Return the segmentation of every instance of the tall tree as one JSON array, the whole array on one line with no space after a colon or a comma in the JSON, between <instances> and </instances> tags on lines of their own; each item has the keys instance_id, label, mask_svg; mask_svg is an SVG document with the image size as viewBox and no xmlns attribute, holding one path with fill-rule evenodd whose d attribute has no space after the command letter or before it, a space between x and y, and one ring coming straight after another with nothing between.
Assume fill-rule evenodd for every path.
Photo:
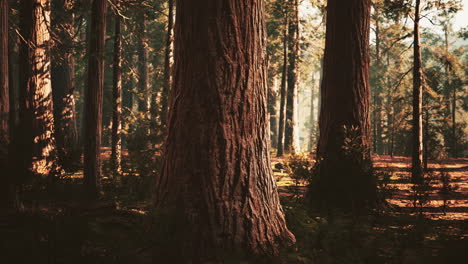
<instances>
[{"instance_id":1,"label":"tall tree","mask_svg":"<svg viewBox=\"0 0 468 264\"><path fill-rule=\"evenodd\" d=\"M103 88L104 84L104 58L105 38L106 26L107 0L94 0L92 4L92 10L91 29L88 60L88 76L85 97L85 115L84 146L84 182L88 198L93 199L97 197L100 188L101 160L100 151L101 143L102 121Z\"/></svg>"},{"instance_id":2,"label":"tall tree","mask_svg":"<svg viewBox=\"0 0 468 264\"><path fill-rule=\"evenodd\" d=\"M182 257L197 263L219 261L224 253L242 252L246 253L276 255L281 246L292 244L294 237L287 228L270 166L270 160L268 147L266 69L264 6L263 0L204 0L200 2L179 0L176 4L175 49L174 82L172 93L163 171L156 181L156 206L175 209L176 240L181 248Z\"/></svg>"},{"instance_id":3,"label":"tall tree","mask_svg":"<svg viewBox=\"0 0 468 264\"><path fill-rule=\"evenodd\" d=\"M174 22L174 0L168 0L168 17L166 41L166 46L164 62L164 78L163 89L161 99L161 122L163 126L166 126L167 120L168 103L169 99L169 93L172 81L172 64L171 60L172 58Z\"/></svg>"},{"instance_id":4,"label":"tall tree","mask_svg":"<svg viewBox=\"0 0 468 264\"><path fill-rule=\"evenodd\" d=\"M144 113L148 111L148 96L149 88L148 61L148 42L146 29L147 23L146 15L142 14L138 22L138 41L137 45L138 47L138 60L139 58L138 67L138 99L138 111L142 112Z\"/></svg>"},{"instance_id":5,"label":"tall tree","mask_svg":"<svg viewBox=\"0 0 468 264\"><path fill-rule=\"evenodd\" d=\"M289 20L286 9L284 11L283 46L283 58L282 73L280 91L280 102L279 117L278 128L279 126L277 145L277 156L282 158L284 151L284 141L286 117L286 105L287 83L288 56L288 28Z\"/></svg>"},{"instance_id":6,"label":"tall tree","mask_svg":"<svg viewBox=\"0 0 468 264\"><path fill-rule=\"evenodd\" d=\"M311 186L311 196L319 207L330 209L338 207L347 209L362 208L374 200L375 192L375 187L371 173L369 104L370 100L369 73L369 58L370 0L352 0L348 1L328 0L326 24L326 36L323 75L321 90L320 134L317 153L318 157L317 176Z\"/></svg>"},{"instance_id":7,"label":"tall tree","mask_svg":"<svg viewBox=\"0 0 468 264\"><path fill-rule=\"evenodd\" d=\"M289 37L288 44L289 45L288 52L287 92L286 117L284 143L284 148L286 152L295 151L295 139L297 116L297 95L298 87L297 68L299 52L299 4L298 0L289 0L289 9L291 18L289 22L289 28L288 33Z\"/></svg>"},{"instance_id":8,"label":"tall tree","mask_svg":"<svg viewBox=\"0 0 468 264\"><path fill-rule=\"evenodd\" d=\"M52 24L52 28L55 35L55 39L51 73L53 94L55 129L55 135L59 159L61 164L65 168L71 168L73 164L78 162L80 157L80 152L78 144L74 91L75 87L74 78L74 70L75 64L73 56L74 52L73 48L74 44L74 23L73 25L74 16L71 10L73 7L73 1L69 0L59 0L53 1Z\"/></svg>"},{"instance_id":9,"label":"tall tree","mask_svg":"<svg viewBox=\"0 0 468 264\"><path fill-rule=\"evenodd\" d=\"M420 23L420 0L415 0L414 25L413 57L413 110L412 133L412 180L417 181L421 179L423 175L423 137L422 98L423 94L422 81L422 66L420 44L419 21Z\"/></svg>"},{"instance_id":10,"label":"tall tree","mask_svg":"<svg viewBox=\"0 0 468 264\"><path fill-rule=\"evenodd\" d=\"M121 23L121 16L116 9L115 16L115 25L114 48L113 71L113 101L112 124L112 133L111 162L115 172L117 174L118 180L120 180L121 168L121 147L122 142L121 135L121 130L122 126L121 124L122 102L122 46ZM116 8L120 8L120 4L119 0L116 0Z\"/></svg>"},{"instance_id":11,"label":"tall tree","mask_svg":"<svg viewBox=\"0 0 468 264\"><path fill-rule=\"evenodd\" d=\"M8 64L9 60L8 53L8 41L9 25L8 21L9 13L9 9L8 0L0 0L0 171L2 171L0 181L1 181L0 194L0 208L4 209L5 208L12 207L13 205L10 193L12 185L11 178L8 168L8 158L9 138L10 134L9 127L9 71Z\"/></svg>"},{"instance_id":12,"label":"tall tree","mask_svg":"<svg viewBox=\"0 0 468 264\"><path fill-rule=\"evenodd\" d=\"M50 59L49 52L51 39L49 30L50 22L50 0L27 0L21 2L21 34L22 38L20 54L20 65L19 122L18 132L15 137L17 165L18 174L24 176L32 176L36 175L51 178L58 172L58 168L54 135L53 97L52 99Z\"/></svg>"}]
</instances>

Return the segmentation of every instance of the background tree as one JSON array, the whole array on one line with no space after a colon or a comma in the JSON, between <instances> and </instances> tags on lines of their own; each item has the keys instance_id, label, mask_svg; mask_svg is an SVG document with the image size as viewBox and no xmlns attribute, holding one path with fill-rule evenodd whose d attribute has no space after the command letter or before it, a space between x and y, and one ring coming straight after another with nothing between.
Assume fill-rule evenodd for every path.
<instances>
[{"instance_id":1,"label":"background tree","mask_svg":"<svg viewBox=\"0 0 468 264\"><path fill-rule=\"evenodd\" d=\"M295 152L297 121L297 90L298 80L297 75L298 71L297 67L299 56L299 0L289 0L288 6L290 19L288 25L289 28L288 33L288 59L287 82L287 94L285 130L284 141L284 149L288 152Z\"/></svg>"},{"instance_id":2,"label":"background tree","mask_svg":"<svg viewBox=\"0 0 468 264\"><path fill-rule=\"evenodd\" d=\"M371 172L369 102L370 98L369 75L369 54L370 0L356 0L343 2L334 0L329 0L327 8L327 23L323 78L321 90L320 134L317 153L318 157L317 175L312 183L311 195L319 204L329 208L337 207L350 209L362 207L374 201L376 191Z\"/></svg>"},{"instance_id":3,"label":"background tree","mask_svg":"<svg viewBox=\"0 0 468 264\"><path fill-rule=\"evenodd\" d=\"M121 131L122 127L121 123L122 105L122 46L121 23L121 16L118 9L120 6L119 0L115 0L115 16L114 49L113 72L113 101L112 124L112 143L111 162L117 177L120 179L121 172L121 162L122 156L121 152L122 144Z\"/></svg>"},{"instance_id":4,"label":"background tree","mask_svg":"<svg viewBox=\"0 0 468 264\"><path fill-rule=\"evenodd\" d=\"M93 0L92 7L92 12L91 27L88 62L88 75L85 99L85 109L84 154L84 183L87 193L88 198L93 199L97 197L100 188L101 168L101 143L102 121L103 88L104 84L104 54L105 40L106 24L107 4L107 0Z\"/></svg>"},{"instance_id":5,"label":"background tree","mask_svg":"<svg viewBox=\"0 0 468 264\"><path fill-rule=\"evenodd\" d=\"M157 180L156 204L160 207L175 209L176 240L184 257L193 261L217 261L225 253L242 252L254 254L277 255L281 245L290 245L295 239L287 229L271 173L268 143L266 97L266 69L264 9L263 1L249 1L207 0L202 3L190 1L177 1L177 21L175 31L175 70L171 109L162 175Z\"/></svg>"},{"instance_id":6,"label":"background tree","mask_svg":"<svg viewBox=\"0 0 468 264\"><path fill-rule=\"evenodd\" d=\"M20 55L20 73L19 114L19 126L15 141L17 164L18 174L25 176L39 176L53 178L59 171L57 160L54 132L53 102L51 85L49 48L51 39L49 31L50 19L50 2L46 0L30 0L21 2L21 33L22 37Z\"/></svg>"},{"instance_id":7,"label":"background tree","mask_svg":"<svg viewBox=\"0 0 468 264\"><path fill-rule=\"evenodd\" d=\"M52 65L51 72L53 96L54 108L55 134L59 160L60 164L66 169L73 167L72 165L78 163L80 158L80 149L78 145L78 135L76 122L75 99L74 95L75 87L74 67L75 63L73 55L74 51L74 14L72 13L73 1L69 0L58 0L52 2L52 27L54 39Z\"/></svg>"}]
</instances>

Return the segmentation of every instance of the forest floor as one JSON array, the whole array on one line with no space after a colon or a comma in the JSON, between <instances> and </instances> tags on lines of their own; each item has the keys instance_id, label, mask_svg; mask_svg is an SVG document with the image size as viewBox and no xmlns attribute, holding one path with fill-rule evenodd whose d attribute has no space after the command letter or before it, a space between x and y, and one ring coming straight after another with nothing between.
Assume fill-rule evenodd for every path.
<instances>
[{"instance_id":1,"label":"forest floor","mask_svg":"<svg viewBox=\"0 0 468 264\"><path fill-rule=\"evenodd\" d=\"M389 205L370 215L357 217L344 216L331 218L309 210L301 198L307 191L306 183L292 179L277 163L286 164L286 159L272 158L272 164L289 227L296 236L297 242L295 249L286 250L278 263L399 263L410 264L425 263L454 263L467 257L468 241L468 159L448 159L430 163L426 188L416 190L409 181L410 158L401 157L374 156L374 165L377 172L385 176L381 183ZM150 162L141 157L132 159L127 157L124 168L126 172L123 181L125 187L115 188L113 179L109 176L103 179L105 196L97 203L88 206L80 200L82 175L80 171L67 175L60 182L53 197L44 194L46 190L31 188L25 191L23 213L12 215L0 215L0 263L143 263L164 263L154 257L154 252L165 247L166 240L157 237L154 232L158 219L150 209L151 177L140 177L136 171L144 171L149 175L155 172L150 169L159 160L151 158ZM108 165L109 149L103 153L105 175L109 175ZM421 201L414 204L415 196Z\"/></svg>"}]
</instances>

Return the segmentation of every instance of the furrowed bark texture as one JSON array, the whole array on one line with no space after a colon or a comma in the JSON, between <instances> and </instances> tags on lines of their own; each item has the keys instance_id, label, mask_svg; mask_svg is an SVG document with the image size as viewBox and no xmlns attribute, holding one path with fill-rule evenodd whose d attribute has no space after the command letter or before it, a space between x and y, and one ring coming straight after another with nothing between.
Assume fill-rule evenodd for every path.
<instances>
[{"instance_id":1,"label":"furrowed bark texture","mask_svg":"<svg viewBox=\"0 0 468 264\"><path fill-rule=\"evenodd\" d=\"M372 177L368 171L370 160L370 128L369 109L370 105L369 64L370 0L352 0L348 1L328 0L326 42L324 58L324 72L321 89L320 136L318 144L319 174L317 182L317 188L313 190L317 199L324 201L329 208L336 206L343 207L352 207L360 205L371 199L375 192Z\"/></svg>"},{"instance_id":2,"label":"furrowed bark texture","mask_svg":"<svg viewBox=\"0 0 468 264\"><path fill-rule=\"evenodd\" d=\"M20 55L20 68L19 118L19 127L15 144L19 147L16 150L19 173L24 176L31 175L37 175L45 177L54 175L58 171L54 133L53 101L51 84L49 46L50 48L50 35L49 31L50 23L50 1L46 0L27 0L21 2L21 34L23 37L21 44Z\"/></svg>"},{"instance_id":3,"label":"furrowed bark texture","mask_svg":"<svg viewBox=\"0 0 468 264\"><path fill-rule=\"evenodd\" d=\"M94 0L92 8L91 32L90 37L88 63L88 76L85 97L85 119L84 142L84 182L88 197L92 199L97 197L100 185L101 165L100 149L101 145L102 119L103 88L104 84L104 57L107 4L107 0Z\"/></svg>"},{"instance_id":4,"label":"furrowed bark texture","mask_svg":"<svg viewBox=\"0 0 468 264\"><path fill-rule=\"evenodd\" d=\"M53 11L52 28L58 41L55 42L52 64L52 82L54 107L55 135L59 159L61 164L65 168L71 168L73 164L79 162L80 156L80 152L78 143L74 91L75 86L74 79L73 37L74 36L73 17L71 10L73 3L69 0L59 0L54 2Z\"/></svg>"},{"instance_id":5,"label":"furrowed bark texture","mask_svg":"<svg viewBox=\"0 0 468 264\"><path fill-rule=\"evenodd\" d=\"M267 120L266 59L265 45L266 38L263 0L205 0L201 1L178 0L175 34L175 71L164 163L162 175L157 180L156 204L160 207L173 208L176 214L177 237L181 248L180 254L196 263L216 259L222 254L238 251L251 254L268 255L277 255L281 245L290 245L295 239L287 228L270 166Z\"/></svg>"},{"instance_id":6,"label":"furrowed bark texture","mask_svg":"<svg viewBox=\"0 0 468 264\"><path fill-rule=\"evenodd\" d=\"M112 145L111 160L115 173L117 173L118 181L120 181L121 167L121 146L122 142L121 135L121 131L122 95L122 49L121 22L121 18L119 14L115 14L115 27L114 50L113 73L113 103L112 126ZM119 2L117 0L117 6L119 6Z\"/></svg>"},{"instance_id":7,"label":"furrowed bark texture","mask_svg":"<svg viewBox=\"0 0 468 264\"><path fill-rule=\"evenodd\" d=\"M420 0L416 0L414 26L414 37L413 50L414 54L413 77L413 116L412 139L412 181L419 181L423 175L423 137L422 98L423 94L422 89L422 76L421 55L419 35L420 5Z\"/></svg>"}]
</instances>

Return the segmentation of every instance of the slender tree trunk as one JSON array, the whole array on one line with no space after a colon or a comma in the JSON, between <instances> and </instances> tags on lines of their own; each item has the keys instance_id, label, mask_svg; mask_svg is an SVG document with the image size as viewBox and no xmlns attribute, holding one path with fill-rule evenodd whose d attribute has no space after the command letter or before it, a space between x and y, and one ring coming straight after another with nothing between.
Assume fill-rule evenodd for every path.
<instances>
[{"instance_id":1,"label":"slender tree trunk","mask_svg":"<svg viewBox=\"0 0 468 264\"><path fill-rule=\"evenodd\" d=\"M167 116L169 96L170 88L172 84L172 61L171 63L172 58L174 22L174 0L168 0L168 20L166 38L166 45L164 65L164 81L162 94L161 99L161 122L163 126L166 126L167 120Z\"/></svg>"},{"instance_id":2,"label":"slender tree trunk","mask_svg":"<svg viewBox=\"0 0 468 264\"><path fill-rule=\"evenodd\" d=\"M269 127L271 147L273 148L277 148L277 137L278 139L277 132L277 119L276 114L277 110L276 108L277 94L275 90L277 81L276 80L276 76L273 74L268 73L268 105L269 123ZM270 67L269 66L269 72L272 72L270 71Z\"/></svg>"},{"instance_id":3,"label":"slender tree trunk","mask_svg":"<svg viewBox=\"0 0 468 264\"><path fill-rule=\"evenodd\" d=\"M288 18L287 11L285 11L283 37L283 58L282 75L280 91L280 100L279 127L277 145L277 157L282 157L284 152L284 134L286 119L285 114L286 116L286 102L287 84L288 50L288 33L287 35L289 20L288 22Z\"/></svg>"},{"instance_id":4,"label":"slender tree trunk","mask_svg":"<svg viewBox=\"0 0 468 264\"><path fill-rule=\"evenodd\" d=\"M9 161L10 125L9 118L10 107L9 90L9 47L8 49L9 40L8 36L9 30L8 17L9 19L9 9L8 0L0 0L0 173L0 209L2 214L6 208L14 208L15 202L14 204L13 193L14 187L10 170Z\"/></svg>"},{"instance_id":5,"label":"slender tree trunk","mask_svg":"<svg viewBox=\"0 0 468 264\"><path fill-rule=\"evenodd\" d=\"M90 37L88 63L88 76L85 97L85 126L84 137L85 141L84 148L84 182L87 194L87 198L92 199L96 199L100 191L101 165L101 158L100 151L101 143L102 121L103 88L104 84L104 60L105 38L106 26L107 0L94 0L92 6L91 32Z\"/></svg>"},{"instance_id":6,"label":"slender tree trunk","mask_svg":"<svg viewBox=\"0 0 468 264\"><path fill-rule=\"evenodd\" d=\"M290 8L292 8L293 16L289 24L289 50L287 82L287 95L286 116L285 129L284 148L286 152L295 152L295 139L297 116L297 63L299 52L299 33L298 0L289 0Z\"/></svg>"},{"instance_id":7,"label":"slender tree trunk","mask_svg":"<svg viewBox=\"0 0 468 264\"><path fill-rule=\"evenodd\" d=\"M422 68L421 61L420 40L419 31L420 9L420 0L416 0L414 23L414 41L413 45L414 49L413 82L413 104L412 145L412 180L417 181L421 180L423 176L423 136L422 113Z\"/></svg>"},{"instance_id":8,"label":"slender tree trunk","mask_svg":"<svg viewBox=\"0 0 468 264\"><path fill-rule=\"evenodd\" d=\"M52 22L52 28L57 39L54 45L51 76L52 76L52 81L54 108L55 132L59 160L62 166L66 169L72 168L74 164L78 163L80 158L80 151L78 143L74 91L75 87L74 78L74 73L73 42L74 32L73 21L74 17L71 11L73 3L69 0L54 1L54 10Z\"/></svg>"},{"instance_id":9,"label":"slender tree trunk","mask_svg":"<svg viewBox=\"0 0 468 264\"><path fill-rule=\"evenodd\" d=\"M453 144L452 148L453 156L454 158L458 158L457 142L456 125L456 99L457 101L456 92L456 86L454 85L452 89L452 128Z\"/></svg>"},{"instance_id":10,"label":"slender tree trunk","mask_svg":"<svg viewBox=\"0 0 468 264\"><path fill-rule=\"evenodd\" d=\"M116 11L115 18L115 26L114 49L113 74L113 101L112 124L112 148L111 159L112 167L117 176L117 182L120 182L121 170L121 124L122 102L122 59L121 61L122 53L122 47L121 24L121 17ZM117 1L115 6L120 7L118 0Z\"/></svg>"},{"instance_id":11,"label":"slender tree trunk","mask_svg":"<svg viewBox=\"0 0 468 264\"><path fill-rule=\"evenodd\" d=\"M324 62L324 73L321 91L320 136L318 146L318 157L317 178L312 184L311 196L320 208L329 210L338 207L352 210L364 207L375 201L376 189L371 170L370 143L370 118L369 50L370 12L371 0L353 0L347 1L329 0L327 8L327 23Z\"/></svg>"},{"instance_id":12,"label":"slender tree trunk","mask_svg":"<svg viewBox=\"0 0 468 264\"><path fill-rule=\"evenodd\" d=\"M0 165L6 165L6 163L1 162L2 160L6 160L7 156L9 141L9 67L8 69L9 57L8 55L9 51L8 47L9 41L8 35L9 33L9 27L8 23L9 13L9 6L7 0L0 0L0 69Z\"/></svg>"},{"instance_id":13,"label":"slender tree trunk","mask_svg":"<svg viewBox=\"0 0 468 264\"><path fill-rule=\"evenodd\" d=\"M138 65L139 80L138 85L138 94L139 92L138 101L138 111L145 113L148 111L148 91L149 93L148 85L149 81L148 76L148 64L147 66L148 58L148 40L146 35L146 31L147 21L145 15L142 15L140 22L139 20L138 45L138 56L139 60Z\"/></svg>"},{"instance_id":14,"label":"slender tree trunk","mask_svg":"<svg viewBox=\"0 0 468 264\"><path fill-rule=\"evenodd\" d=\"M220 262L226 254L237 252L264 255L276 255L281 247L291 244L295 237L288 231L270 166L267 121L266 56L265 52L266 36L264 17L264 0L205 0L201 2L177 0L177 21L175 31L175 72L164 164L162 174L157 180L156 204L160 207L174 208L175 236L180 249L176 254L195 263Z\"/></svg>"},{"instance_id":15,"label":"slender tree trunk","mask_svg":"<svg viewBox=\"0 0 468 264\"><path fill-rule=\"evenodd\" d=\"M20 79L21 77L19 110L20 122L17 137L15 142L18 174L25 176L38 176L47 177L51 180L59 171L57 159L54 132L53 101L51 85L51 75L49 50L51 41L49 32L50 22L50 0L26 0L21 2L21 32L22 38L20 54Z\"/></svg>"},{"instance_id":16,"label":"slender tree trunk","mask_svg":"<svg viewBox=\"0 0 468 264\"><path fill-rule=\"evenodd\" d=\"M309 138L308 151L311 153L315 145L315 107L314 103L315 99L315 73L314 71L312 77L311 94L311 98L310 117L310 131Z\"/></svg>"}]
</instances>

